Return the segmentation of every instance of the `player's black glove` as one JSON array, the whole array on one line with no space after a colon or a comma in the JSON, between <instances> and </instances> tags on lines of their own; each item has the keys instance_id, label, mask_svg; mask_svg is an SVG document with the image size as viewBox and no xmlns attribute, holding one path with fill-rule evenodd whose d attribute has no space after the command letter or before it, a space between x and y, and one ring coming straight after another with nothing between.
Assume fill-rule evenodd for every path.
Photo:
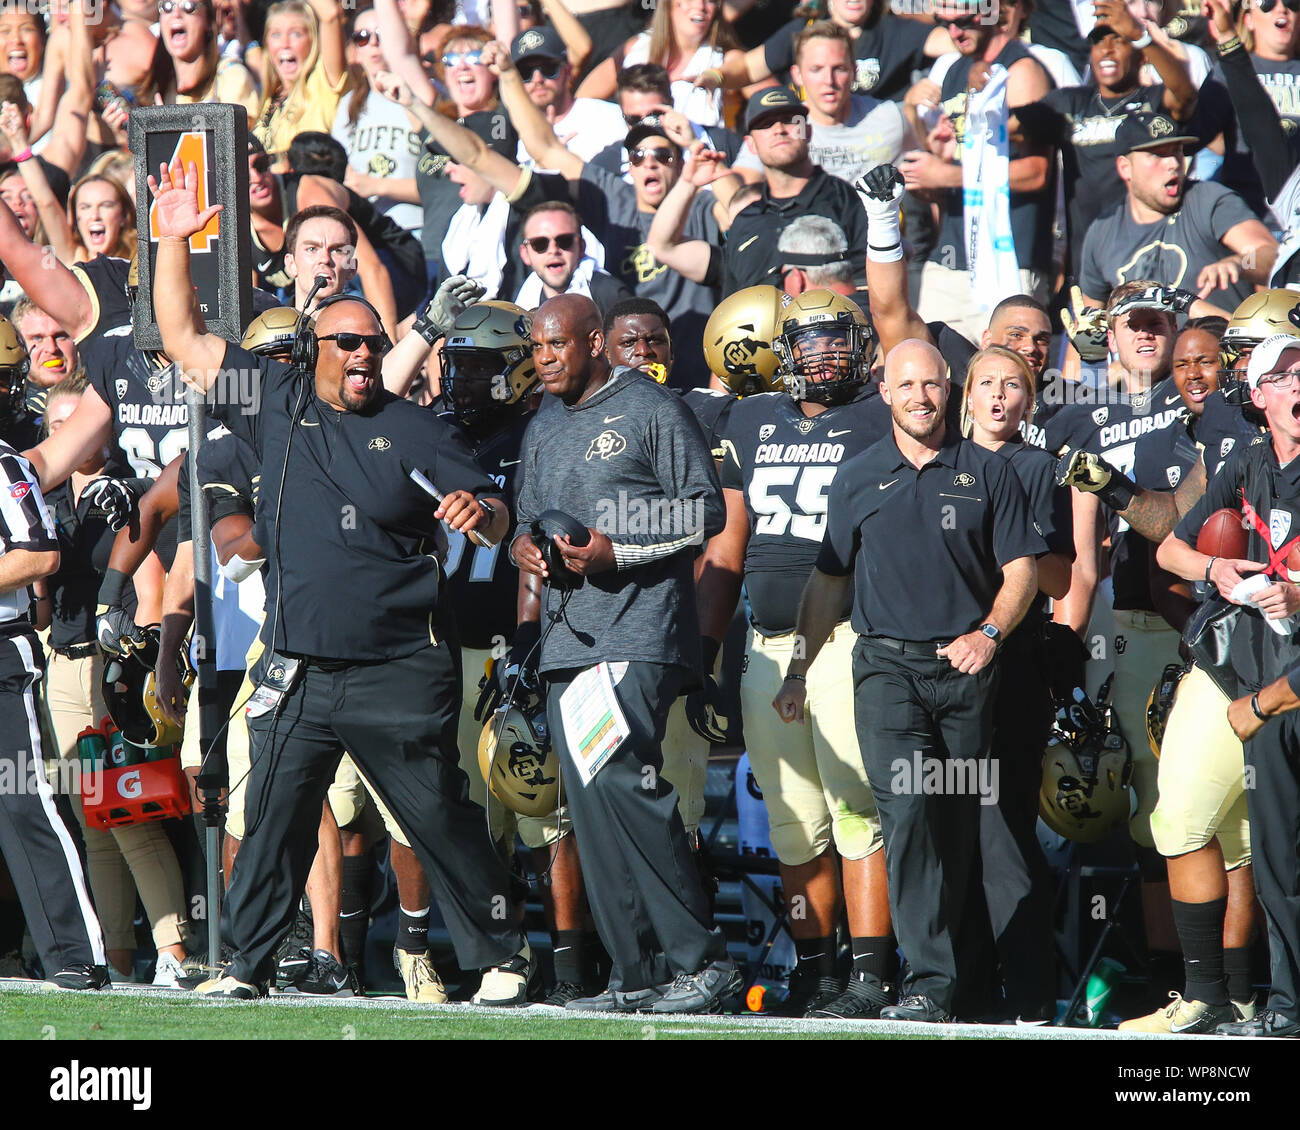
<instances>
[{"instance_id":1,"label":"player's black glove","mask_svg":"<svg viewBox=\"0 0 1300 1130\"><path fill-rule=\"evenodd\" d=\"M540 650L537 646L540 636L540 624L536 621L525 621L517 627L514 640L505 657L497 661L492 671L481 684L481 693L475 708L474 716L476 721L484 720L513 694L513 701L517 704L529 697L540 693L540 678L537 670L540 658Z\"/></svg>"},{"instance_id":2,"label":"player's black glove","mask_svg":"<svg viewBox=\"0 0 1300 1130\"><path fill-rule=\"evenodd\" d=\"M1133 498L1135 484L1124 475L1112 469L1095 454L1081 450L1071 451L1066 447L1059 458L1056 469L1056 484L1073 486L1082 492L1096 494L1101 501L1115 511L1124 511Z\"/></svg>"},{"instance_id":3,"label":"player's black glove","mask_svg":"<svg viewBox=\"0 0 1300 1130\"><path fill-rule=\"evenodd\" d=\"M873 262L887 263L899 261L903 255L900 227L899 203L904 191L904 177L894 165L883 164L875 167L853 183L868 217L868 256Z\"/></svg>"},{"instance_id":4,"label":"player's black glove","mask_svg":"<svg viewBox=\"0 0 1300 1130\"><path fill-rule=\"evenodd\" d=\"M695 733L712 744L727 744L728 719L719 712L722 705L721 694L712 673L720 650L720 643L708 637L702 637L702 647L704 662L704 671L701 687L687 696L685 709L688 722Z\"/></svg>"},{"instance_id":5,"label":"player's black glove","mask_svg":"<svg viewBox=\"0 0 1300 1130\"><path fill-rule=\"evenodd\" d=\"M1120 300L1111 311L1111 317L1115 318L1136 309L1153 309L1177 315L1186 312L1198 297L1195 293L1177 288L1165 286L1154 286Z\"/></svg>"},{"instance_id":6,"label":"player's black glove","mask_svg":"<svg viewBox=\"0 0 1300 1130\"><path fill-rule=\"evenodd\" d=\"M99 593L96 616L96 632L100 647L106 654L119 656L125 654L124 640L131 640L137 643L143 643L145 639L144 633L137 627L132 616L123 606L127 586L131 583L130 577L116 569L108 568Z\"/></svg>"},{"instance_id":7,"label":"player's black glove","mask_svg":"<svg viewBox=\"0 0 1300 1130\"><path fill-rule=\"evenodd\" d=\"M91 481L82 493L104 512L110 529L116 532L124 528L135 514L138 501L151 484L149 479L133 479L102 476Z\"/></svg>"}]
</instances>

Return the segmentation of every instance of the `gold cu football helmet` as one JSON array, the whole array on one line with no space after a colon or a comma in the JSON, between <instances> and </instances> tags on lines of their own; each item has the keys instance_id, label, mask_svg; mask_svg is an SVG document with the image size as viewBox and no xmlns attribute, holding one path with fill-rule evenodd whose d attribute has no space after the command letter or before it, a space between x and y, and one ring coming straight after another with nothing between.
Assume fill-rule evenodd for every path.
<instances>
[{"instance_id":1,"label":"gold cu football helmet","mask_svg":"<svg viewBox=\"0 0 1300 1130\"><path fill-rule=\"evenodd\" d=\"M849 298L825 289L805 291L791 302L780 313L778 333L773 342L786 390L794 399L831 405L844 403L853 398L869 378L871 360L876 340L874 330L862 309Z\"/></svg>"},{"instance_id":2,"label":"gold cu football helmet","mask_svg":"<svg viewBox=\"0 0 1300 1130\"><path fill-rule=\"evenodd\" d=\"M1172 708L1179 684L1190 668L1187 664L1170 664L1165 666L1160 678L1154 686L1148 700L1146 716L1147 734L1151 750L1158 760L1160 755L1167 719Z\"/></svg>"},{"instance_id":3,"label":"gold cu football helmet","mask_svg":"<svg viewBox=\"0 0 1300 1130\"><path fill-rule=\"evenodd\" d=\"M705 359L711 372L737 396L782 390L784 386L777 372L779 363L771 343L776 335L781 311L792 300L775 286L759 285L740 290L728 296L715 308L706 325L703 338Z\"/></svg>"},{"instance_id":4,"label":"gold cu football helmet","mask_svg":"<svg viewBox=\"0 0 1300 1130\"><path fill-rule=\"evenodd\" d=\"M533 699L530 703L502 705L488 718L480 734L478 756L480 770L491 794L510 810L521 815L543 817L555 812L561 802L562 792L560 766L550 740L544 705Z\"/></svg>"},{"instance_id":5,"label":"gold cu football helmet","mask_svg":"<svg viewBox=\"0 0 1300 1130\"><path fill-rule=\"evenodd\" d=\"M160 638L157 627L141 628L142 642L124 641L126 649L122 656L107 656L103 666L101 691L110 716L126 740L138 746L167 746L182 741L184 724L175 724L165 719L158 707L156 674ZM184 699L188 697L196 673L189 660L188 644L178 650L176 661Z\"/></svg>"},{"instance_id":6,"label":"gold cu football helmet","mask_svg":"<svg viewBox=\"0 0 1300 1130\"><path fill-rule=\"evenodd\" d=\"M1300 292L1284 288L1261 291L1245 299L1234 312L1220 341L1220 382L1228 399L1240 403L1249 397L1234 398L1233 392L1239 393L1246 387L1246 369L1249 352L1265 338L1278 333L1300 337ZM1234 383L1238 388L1229 390Z\"/></svg>"},{"instance_id":7,"label":"gold cu football helmet","mask_svg":"<svg viewBox=\"0 0 1300 1130\"><path fill-rule=\"evenodd\" d=\"M287 362L291 354L300 316L298 311L290 307L277 307L265 311L253 320L246 329L241 340L242 347L256 354L275 358ZM302 327L305 332L314 332L314 319L305 318Z\"/></svg>"},{"instance_id":8,"label":"gold cu football helmet","mask_svg":"<svg viewBox=\"0 0 1300 1130\"><path fill-rule=\"evenodd\" d=\"M1040 790L1040 815L1045 824L1060 835L1076 842L1088 843L1101 839L1114 825L1132 816L1133 796L1130 789L1132 757L1127 744L1117 732L1110 731L1099 748L1091 742L1076 750L1058 734L1053 736L1044 756L1042 784Z\"/></svg>"},{"instance_id":9,"label":"gold cu football helmet","mask_svg":"<svg viewBox=\"0 0 1300 1130\"><path fill-rule=\"evenodd\" d=\"M29 355L13 324L6 317L0 316L0 426L7 425L16 419L23 406L29 362Z\"/></svg>"},{"instance_id":10,"label":"gold cu football helmet","mask_svg":"<svg viewBox=\"0 0 1300 1130\"><path fill-rule=\"evenodd\" d=\"M521 307L509 302L491 300L475 303L457 317L445 340L444 355L443 395L457 423L467 426L501 414L505 410L523 406L539 381L532 357L531 316Z\"/></svg>"}]
</instances>

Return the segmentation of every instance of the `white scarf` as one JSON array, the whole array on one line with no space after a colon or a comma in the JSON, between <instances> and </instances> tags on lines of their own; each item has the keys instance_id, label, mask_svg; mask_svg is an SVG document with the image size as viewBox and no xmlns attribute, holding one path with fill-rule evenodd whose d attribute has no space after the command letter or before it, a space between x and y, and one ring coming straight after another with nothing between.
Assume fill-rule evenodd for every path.
<instances>
[{"instance_id":1,"label":"white scarf","mask_svg":"<svg viewBox=\"0 0 1300 1130\"><path fill-rule=\"evenodd\" d=\"M542 280L535 272L531 272L520 289L514 302L525 310L532 311L546 300ZM593 274L597 267L596 261L589 256L584 255L577 266L565 293L591 297L590 285Z\"/></svg>"},{"instance_id":2,"label":"white scarf","mask_svg":"<svg viewBox=\"0 0 1300 1130\"><path fill-rule=\"evenodd\" d=\"M504 244L505 231L510 215L510 205L501 193L496 193L485 210L476 205L464 204L454 213L442 245L442 257L447 276L463 274L484 287L486 299L496 298L501 284L506 260Z\"/></svg>"},{"instance_id":3,"label":"white scarf","mask_svg":"<svg viewBox=\"0 0 1300 1130\"><path fill-rule=\"evenodd\" d=\"M1005 297L1021 292L1018 263L1011 226L1009 192L1009 150L1006 95L1007 68L995 64L983 90L969 97L965 120L965 131L961 149L965 236L972 305L987 312Z\"/></svg>"}]
</instances>

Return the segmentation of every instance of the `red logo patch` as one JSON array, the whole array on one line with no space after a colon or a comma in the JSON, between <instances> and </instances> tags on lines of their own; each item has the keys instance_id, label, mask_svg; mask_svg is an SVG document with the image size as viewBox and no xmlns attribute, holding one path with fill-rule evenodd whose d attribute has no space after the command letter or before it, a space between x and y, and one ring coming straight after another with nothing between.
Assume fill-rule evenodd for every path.
<instances>
[{"instance_id":1,"label":"red logo patch","mask_svg":"<svg viewBox=\"0 0 1300 1130\"><path fill-rule=\"evenodd\" d=\"M26 482L21 482L13 485L10 489L11 496L16 500L20 500L27 496L30 492L31 488L30 484Z\"/></svg>"}]
</instances>

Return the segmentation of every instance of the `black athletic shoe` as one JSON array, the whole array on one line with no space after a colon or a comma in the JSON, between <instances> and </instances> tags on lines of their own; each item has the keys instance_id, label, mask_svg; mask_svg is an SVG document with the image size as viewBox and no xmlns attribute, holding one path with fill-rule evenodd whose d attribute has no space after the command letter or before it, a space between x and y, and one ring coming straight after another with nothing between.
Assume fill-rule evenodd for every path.
<instances>
[{"instance_id":1,"label":"black athletic shoe","mask_svg":"<svg viewBox=\"0 0 1300 1130\"><path fill-rule=\"evenodd\" d=\"M1253 1019L1220 1024L1214 1031L1220 1035L1247 1037L1300 1038L1300 1020L1294 1019L1272 1009L1261 1010Z\"/></svg>"},{"instance_id":2,"label":"black athletic shoe","mask_svg":"<svg viewBox=\"0 0 1300 1130\"><path fill-rule=\"evenodd\" d=\"M548 996L539 1003L550 1007L565 1008L569 1001L581 999L584 995L582 986L572 982L562 981L556 984Z\"/></svg>"},{"instance_id":3,"label":"black athletic shoe","mask_svg":"<svg viewBox=\"0 0 1300 1130\"><path fill-rule=\"evenodd\" d=\"M926 995L915 993L905 996L897 1005L891 1005L881 1009L879 1018L885 1020L938 1023L946 1023L952 1020L951 1016Z\"/></svg>"},{"instance_id":4,"label":"black athletic shoe","mask_svg":"<svg viewBox=\"0 0 1300 1130\"><path fill-rule=\"evenodd\" d=\"M802 973L797 969L790 975L788 991L785 999L772 1010L772 1015L781 1017L802 1018L810 1016L839 998L845 991L845 983L835 976L818 976L810 972Z\"/></svg>"},{"instance_id":5,"label":"black athletic shoe","mask_svg":"<svg viewBox=\"0 0 1300 1130\"><path fill-rule=\"evenodd\" d=\"M318 949L312 952L308 967L301 977L283 989L283 993L347 998L362 995L354 967L346 967L327 951Z\"/></svg>"},{"instance_id":6,"label":"black athletic shoe","mask_svg":"<svg viewBox=\"0 0 1300 1130\"><path fill-rule=\"evenodd\" d=\"M108 971L105 965L75 964L65 968L47 979L46 984L56 988L75 991L98 990L109 988L111 983Z\"/></svg>"},{"instance_id":7,"label":"black athletic shoe","mask_svg":"<svg viewBox=\"0 0 1300 1130\"><path fill-rule=\"evenodd\" d=\"M656 1003L663 998L671 986L666 984L626 992L607 988L600 993L590 997L578 997L564 1004L565 1010L574 1011L628 1013L649 1012Z\"/></svg>"},{"instance_id":8,"label":"black athletic shoe","mask_svg":"<svg viewBox=\"0 0 1300 1130\"><path fill-rule=\"evenodd\" d=\"M882 1009L890 1006L895 1002L897 994L894 986L866 974L852 974L843 993L825 1006L807 1013L808 1018L849 1019L878 1019Z\"/></svg>"},{"instance_id":9,"label":"black athletic shoe","mask_svg":"<svg viewBox=\"0 0 1300 1130\"><path fill-rule=\"evenodd\" d=\"M697 972L679 974L661 999L649 1009L653 1014L687 1014L720 1012L725 998L740 992L743 987L743 980L733 961L728 958L715 961Z\"/></svg>"}]
</instances>

